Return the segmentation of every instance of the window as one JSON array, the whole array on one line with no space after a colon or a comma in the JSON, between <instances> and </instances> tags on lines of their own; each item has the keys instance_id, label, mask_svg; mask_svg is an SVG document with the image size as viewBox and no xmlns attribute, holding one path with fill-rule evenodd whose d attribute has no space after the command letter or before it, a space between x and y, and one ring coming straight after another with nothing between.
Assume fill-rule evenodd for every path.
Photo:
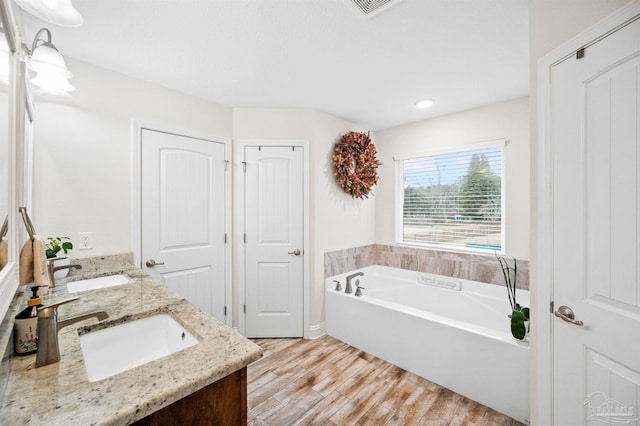
<instances>
[{"instance_id":1,"label":"window","mask_svg":"<svg viewBox=\"0 0 640 426\"><path fill-rule=\"evenodd\" d=\"M399 242L473 251L503 252L504 246L503 148L505 141L494 141L471 150L445 153L436 155L414 156L398 159L401 186L400 193L401 222L399 226Z\"/></svg>"}]
</instances>

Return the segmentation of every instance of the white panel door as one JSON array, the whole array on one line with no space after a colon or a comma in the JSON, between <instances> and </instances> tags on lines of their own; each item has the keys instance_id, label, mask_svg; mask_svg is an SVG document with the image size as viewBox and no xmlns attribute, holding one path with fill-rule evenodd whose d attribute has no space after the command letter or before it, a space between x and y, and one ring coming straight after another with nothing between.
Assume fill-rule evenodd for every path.
<instances>
[{"instance_id":1,"label":"white panel door","mask_svg":"<svg viewBox=\"0 0 640 426\"><path fill-rule=\"evenodd\" d=\"M141 139L141 199L142 265L144 271L223 323L225 319L225 147L223 143L208 141L151 130L143 129Z\"/></svg>"},{"instance_id":2,"label":"white panel door","mask_svg":"<svg viewBox=\"0 0 640 426\"><path fill-rule=\"evenodd\" d=\"M551 73L553 244L552 287L555 312L560 313L563 305L572 309L576 321L583 321L583 325L571 323L556 315L552 321L553 365L553 419L555 425L638 424L640 405L640 207L640 19L586 48L584 58L571 57L553 67Z\"/></svg>"},{"instance_id":3,"label":"white panel door","mask_svg":"<svg viewBox=\"0 0 640 426\"><path fill-rule=\"evenodd\" d=\"M245 152L245 263L245 332L247 337L303 337L303 147L258 147L246 147Z\"/></svg>"}]
</instances>

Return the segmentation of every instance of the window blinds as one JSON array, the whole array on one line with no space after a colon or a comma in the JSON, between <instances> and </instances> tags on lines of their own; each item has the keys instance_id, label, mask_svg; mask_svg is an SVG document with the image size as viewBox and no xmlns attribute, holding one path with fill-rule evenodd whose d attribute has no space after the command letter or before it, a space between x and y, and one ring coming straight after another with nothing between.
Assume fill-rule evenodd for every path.
<instances>
[{"instance_id":1,"label":"window blinds","mask_svg":"<svg viewBox=\"0 0 640 426\"><path fill-rule=\"evenodd\" d=\"M404 187L402 225L402 242L442 245L451 247L492 251L501 250L503 246L503 198L502 194L503 182L503 146L409 158L403 160L403 171Z\"/></svg>"}]
</instances>

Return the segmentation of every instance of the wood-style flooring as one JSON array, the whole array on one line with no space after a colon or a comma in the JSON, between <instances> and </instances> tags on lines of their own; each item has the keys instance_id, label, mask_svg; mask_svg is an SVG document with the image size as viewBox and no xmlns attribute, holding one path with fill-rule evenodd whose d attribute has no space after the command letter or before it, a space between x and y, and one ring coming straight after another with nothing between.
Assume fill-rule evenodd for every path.
<instances>
[{"instance_id":1,"label":"wood-style flooring","mask_svg":"<svg viewBox=\"0 0 640 426\"><path fill-rule=\"evenodd\" d=\"M478 403L328 336L314 340L292 339L254 339L264 350L264 357L248 367L248 423L253 426L274 425L435 425L494 425L515 426L521 423Z\"/></svg>"}]
</instances>

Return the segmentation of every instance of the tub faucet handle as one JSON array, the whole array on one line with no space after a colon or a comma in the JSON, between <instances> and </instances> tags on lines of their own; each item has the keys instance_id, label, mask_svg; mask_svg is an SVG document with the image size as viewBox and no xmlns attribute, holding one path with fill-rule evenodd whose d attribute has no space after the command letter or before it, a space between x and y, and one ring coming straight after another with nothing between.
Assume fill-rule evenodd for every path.
<instances>
[{"instance_id":1,"label":"tub faucet handle","mask_svg":"<svg viewBox=\"0 0 640 426\"><path fill-rule=\"evenodd\" d=\"M365 288L360 286L358 285L357 284L356 290L354 296L362 296L362 292L361 290Z\"/></svg>"},{"instance_id":2,"label":"tub faucet handle","mask_svg":"<svg viewBox=\"0 0 640 426\"><path fill-rule=\"evenodd\" d=\"M339 280L333 280L336 284L335 291L341 291L342 289L342 288L341 284Z\"/></svg>"}]
</instances>

